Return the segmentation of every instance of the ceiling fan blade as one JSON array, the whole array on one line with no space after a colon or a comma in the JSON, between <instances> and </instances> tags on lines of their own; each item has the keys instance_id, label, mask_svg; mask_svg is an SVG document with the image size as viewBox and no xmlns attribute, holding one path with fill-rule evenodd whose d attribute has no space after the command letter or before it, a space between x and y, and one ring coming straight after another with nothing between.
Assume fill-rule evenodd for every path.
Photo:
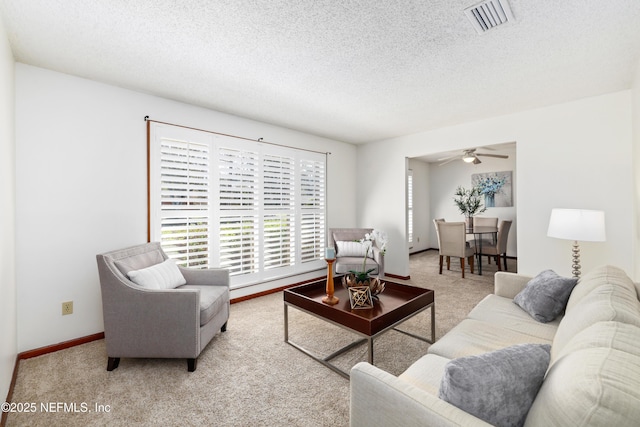
<instances>
[{"instance_id":1,"label":"ceiling fan blade","mask_svg":"<svg viewBox=\"0 0 640 427\"><path fill-rule=\"evenodd\" d=\"M455 154L453 155L437 159L438 162L443 161L444 161L456 158L460 156L459 154Z\"/></svg>"},{"instance_id":2,"label":"ceiling fan blade","mask_svg":"<svg viewBox=\"0 0 640 427\"><path fill-rule=\"evenodd\" d=\"M481 156L498 158L505 159L509 158L509 156L507 155L494 154L480 153L476 153L475 152L476 156Z\"/></svg>"},{"instance_id":3,"label":"ceiling fan blade","mask_svg":"<svg viewBox=\"0 0 640 427\"><path fill-rule=\"evenodd\" d=\"M442 159L440 160L445 160L441 163L439 163L439 166L441 166L449 163L454 161L455 160L459 159L459 156L453 156L448 158Z\"/></svg>"},{"instance_id":4,"label":"ceiling fan blade","mask_svg":"<svg viewBox=\"0 0 640 427\"><path fill-rule=\"evenodd\" d=\"M481 163L480 159L476 156L473 162L471 163L475 164L479 164Z\"/></svg>"}]
</instances>

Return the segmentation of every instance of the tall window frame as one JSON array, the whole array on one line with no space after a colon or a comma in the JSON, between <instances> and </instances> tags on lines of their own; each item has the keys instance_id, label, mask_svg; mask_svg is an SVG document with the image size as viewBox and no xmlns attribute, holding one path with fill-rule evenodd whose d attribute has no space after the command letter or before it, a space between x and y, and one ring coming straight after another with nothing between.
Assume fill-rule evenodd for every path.
<instances>
[{"instance_id":1,"label":"tall window frame","mask_svg":"<svg viewBox=\"0 0 640 427\"><path fill-rule=\"evenodd\" d=\"M149 241L160 241L164 251L180 265L199 268L219 267L230 269L231 287L235 288L325 268L324 254L326 230L326 154L153 121L148 121L148 181Z\"/></svg>"},{"instance_id":2,"label":"tall window frame","mask_svg":"<svg viewBox=\"0 0 640 427\"><path fill-rule=\"evenodd\" d=\"M407 242L409 245L413 244L414 238L414 197L413 190L414 186L413 177L413 170L409 169L407 171Z\"/></svg>"}]
</instances>

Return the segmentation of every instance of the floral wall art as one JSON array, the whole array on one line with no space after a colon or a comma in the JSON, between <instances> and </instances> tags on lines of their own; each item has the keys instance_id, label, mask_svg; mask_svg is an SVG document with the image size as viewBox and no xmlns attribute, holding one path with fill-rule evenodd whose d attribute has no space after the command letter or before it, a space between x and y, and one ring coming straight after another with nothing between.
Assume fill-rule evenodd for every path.
<instances>
[{"instance_id":1,"label":"floral wall art","mask_svg":"<svg viewBox=\"0 0 640 427\"><path fill-rule=\"evenodd\" d=\"M472 174L471 179L473 186L478 186L483 196L484 194L484 206L488 208L495 207L509 207L513 206L512 193L512 171L502 171L496 172Z\"/></svg>"}]
</instances>

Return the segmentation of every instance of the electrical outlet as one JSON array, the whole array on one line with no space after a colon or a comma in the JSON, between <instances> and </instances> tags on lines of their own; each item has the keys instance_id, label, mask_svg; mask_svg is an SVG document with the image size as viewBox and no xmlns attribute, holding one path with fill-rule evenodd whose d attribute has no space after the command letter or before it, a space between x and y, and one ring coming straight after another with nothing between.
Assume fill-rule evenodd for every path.
<instances>
[{"instance_id":1,"label":"electrical outlet","mask_svg":"<svg viewBox=\"0 0 640 427\"><path fill-rule=\"evenodd\" d=\"M62 305L62 315L68 315L73 313L73 301L69 301L67 302L63 302Z\"/></svg>"}]
</instances>

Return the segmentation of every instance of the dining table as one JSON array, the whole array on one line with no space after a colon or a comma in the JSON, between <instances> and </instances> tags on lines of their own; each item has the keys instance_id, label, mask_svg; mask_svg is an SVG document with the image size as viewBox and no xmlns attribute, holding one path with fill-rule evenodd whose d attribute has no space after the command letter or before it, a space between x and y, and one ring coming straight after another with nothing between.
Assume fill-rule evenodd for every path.
<instances>
[{"instance_id":1,"label":"dining table","mask_svg":"<svg viewBox=\"0 0 640 427\"><path fill-rule=\"evenodd\" d=\"M491 236L492 240L495 242L497 238L498 227L490 226L475 226L471 227L466 227L466 235L473 235L475 247L479 249L476 252L476 257L478 265L478 274L482 276L482 264L481 260L482 248L483 237L487 236Z\"/></svg>"}]
</instances>

